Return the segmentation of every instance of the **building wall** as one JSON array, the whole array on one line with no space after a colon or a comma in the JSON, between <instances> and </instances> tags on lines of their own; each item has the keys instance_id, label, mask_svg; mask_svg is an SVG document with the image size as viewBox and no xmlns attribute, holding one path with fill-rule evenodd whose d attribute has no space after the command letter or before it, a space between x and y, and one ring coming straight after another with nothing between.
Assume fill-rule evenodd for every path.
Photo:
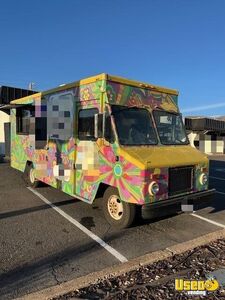
<instances>
[{"instance_id":1,"label":"building wall","mask_svg":"<svg viewBox=\"0 0 225 300\"><path fill-rule=\"evenodd\" d=\"M223 154L224 150L224 143L223 138L219 136L215 136L200 134L199 146L199 150L206 153L214 153Z\"/></svg>"},{"instance_id":2,"label":"building wall","mask_svg":"<svg viewBox=\"0 0 225 300\"><path fill-rule=\"evenodd\" d=\"M190 142L191 146L198 148L201 151L205 153L216 153L221 154L225 153L225 138L223 137L204 134L198 134L194 132L189 132L188 135Z\"/></svg>"},{"instance_id":3,"label":"building wall","mask_svg":"<svg viewBox=\"0 0 225 300\"><path fill-rule=\"evenodd\" d=\"M5 142L4 127L4 123L9 122L10 120L10 119L9 115L1 111L0 112L0 155L3 154L5 154Z\"/></svg>"},{"instance_id":4,"label":"building wall","mask_svg":"<svg viewBox=\"0 0 225 300\"><path fill-rule=\"evenodd\" d=\"M223 152L225 155L225 137L222 137L223 143L223 149L224 147Z\"/></svg>"}]
</instances>

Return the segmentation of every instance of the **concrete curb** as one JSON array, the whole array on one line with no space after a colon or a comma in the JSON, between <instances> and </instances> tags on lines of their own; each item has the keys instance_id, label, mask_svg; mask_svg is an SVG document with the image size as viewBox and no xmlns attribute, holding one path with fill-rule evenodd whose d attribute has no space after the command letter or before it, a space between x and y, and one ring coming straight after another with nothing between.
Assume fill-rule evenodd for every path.
<instances>
[{"instance_id":1,"label":"concrete curb","mask_svg":"<svg viewBox=\"0 0 225 300\"><path fill-rule=\"evenodd\" d=\"M40 291L33 293L17 299L18 300L38 300L49 299L65 294L84 287L97 282L102 279L117 276L135 269L145 265L153 263L157 261L166 259L170 257L175 254L179 254L205 244L207 244L220 238L225 238L225 228L202 236L186 242L180 243L170 247L163 250L156 251L133 259L125 263L106 268L100 271L94 272L89 274L72 280Z\"/></svg>"}]
</instances>

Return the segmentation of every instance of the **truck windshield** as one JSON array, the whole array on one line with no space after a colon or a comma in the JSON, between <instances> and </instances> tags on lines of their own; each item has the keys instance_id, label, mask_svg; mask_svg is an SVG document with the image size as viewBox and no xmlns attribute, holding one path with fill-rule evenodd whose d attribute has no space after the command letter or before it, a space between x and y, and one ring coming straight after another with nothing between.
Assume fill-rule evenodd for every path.
<instances>
[{"instance_id":1,"label":"truck windshield","mask_svg":"<svg viewBox=\"0 0 225 300\"><path fill-rule=\"evenodd\" d=\"M150 113L146 109L142 108L134 107L128 107L116 105L112 105L112 114L114 118L120 144L123 145L127 145L131 146L138 145L152 145L157 144L157 140Z\"/></svg>"},{"instance_id":2,"label":"truck windshield","mask_svg":"<svg viewBox=\"0 0 225 300\"><path fill-rule=\"evenodd\" d=\"M161 143L167 145L182 145L187 144L189 143L183 123L181 116L178 114L168 112L164 111L156 110L153 113L156 125L160 139Z\"/></svg>"}]
</instances>

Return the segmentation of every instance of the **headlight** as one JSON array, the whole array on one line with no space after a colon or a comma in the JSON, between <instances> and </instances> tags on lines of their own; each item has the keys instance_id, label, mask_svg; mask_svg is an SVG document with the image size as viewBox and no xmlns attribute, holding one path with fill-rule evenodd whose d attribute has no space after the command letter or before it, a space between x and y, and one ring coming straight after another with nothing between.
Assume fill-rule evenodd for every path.
<instances>
[{"instance_id":1,"label":"headlight","mask_svg":"<svg viewBox=\"0 0 225 300\"><path fill-rule=\"evenodd\" d=\"M203 173L203 175L202 173L199 179L201 185L205 185L208 181L208 177L207 174Z\"/></svg>"},{"instance_id":2,"label":"headlight","mask_svg":"<svg viewBox=\"0 0 225 300\"><path fill-rule=\"evenodd\" d=\"M157 182L154 181L150 183L148 188L149 194L153 196L154 195L158 193L159 191L159 186Z\"/></svg>"}]
</instances>

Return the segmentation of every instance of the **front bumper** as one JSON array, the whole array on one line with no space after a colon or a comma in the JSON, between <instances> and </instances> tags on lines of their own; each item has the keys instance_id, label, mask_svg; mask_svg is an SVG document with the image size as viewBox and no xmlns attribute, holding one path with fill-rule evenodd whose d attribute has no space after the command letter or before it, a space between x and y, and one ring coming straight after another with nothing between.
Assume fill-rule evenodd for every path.
<instances>
[{"instance_id":1,"label":"front bumper","mask_svg":"<svg viewBox=\"0 0 225 300\"><path fill-rule=\"evenodd\" d=\"M176 210L191 211L195 210L199 208L204 204L209 204L213 199L213 197L216 191L215 189L212 189L204 191L189 194L170 198L165 200L161 200L153 203L145 204L142 207L142 216L144 219L148 219L157 216L161 216L169 214L170 210L170 207L174 212L174 208L176 208Z\"/></svg>"}]
</instances>

